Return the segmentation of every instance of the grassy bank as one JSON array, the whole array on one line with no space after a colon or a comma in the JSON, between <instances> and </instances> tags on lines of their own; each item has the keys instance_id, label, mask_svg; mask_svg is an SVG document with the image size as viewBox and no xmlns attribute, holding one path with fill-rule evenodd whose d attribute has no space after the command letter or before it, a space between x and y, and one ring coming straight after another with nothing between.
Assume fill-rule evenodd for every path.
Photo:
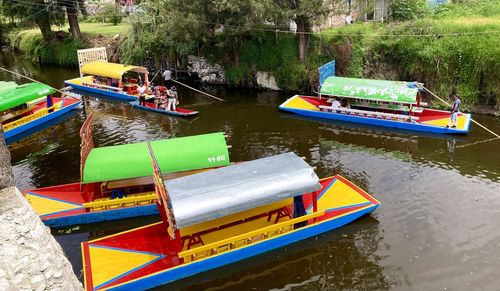
<instances>
[{"instance_id":1,"label":"grassy bank","mask_svg":"<svg viewBox=\"0 0 500 291\"><path fill-rule=\"evenodd\" d=\"M89 47L89 44L84 41L77 41L71 38L67 38L60 41L55 41L48 43L43 42L39 29L34 28L32 29L18 29L10 31L7 36L10 46L29 58L33 61L37 61L41 59L43 63L65 66L78 66L76 50ZM82 32L87 39L91 39L101 37L110 38L118 34L122 35L128 32L129 28L129 24L123 23L115 26L108 23L80 23L80 28ZM54 26L52 31L63 31L68 32L68 26L58 27Z\"/></svg>"}]
</instances>

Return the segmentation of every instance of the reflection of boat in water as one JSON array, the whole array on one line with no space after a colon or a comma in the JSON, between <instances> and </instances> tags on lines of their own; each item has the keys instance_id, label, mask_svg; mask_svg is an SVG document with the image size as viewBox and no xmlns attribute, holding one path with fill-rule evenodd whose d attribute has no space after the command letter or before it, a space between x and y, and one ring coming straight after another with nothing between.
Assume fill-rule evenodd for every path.
<instances>
[{"instance_id":1,"label":"reflection of boat in water","mask_svg":"<svg viewBox=\"0 0 500 291\"><path fill-rule=\"evenodd\" d=\"M334 75L334 61L320 68L320 97L295 95L287 100L278 107L282 110L306 116L371 125L379 127L399 128L400 129L441 134L464 134L469 132L470 122L470 114L459 113L457 127L453 128L446 127L450 119L450 112L426 108L420 98L418 88L415 83L338 77ZM341 98L347 103L342 106L336 98Z\"/></svg>"},{"instance_id":2,"label":"reflection of boat in water","mask_svg":"<svg viewBox=\"0 0 500 291\"><path fill-rule=\"evenodd\" d=\"M26 132L35 128L40 129L40 126L58 118L76 108L81 104L80 100L64 96L60 98L51 96L56 92L53 88L47 85L39 83L30 83L19 85L13 82L0 82L0 123L3 128L5 139L10 143L12 138L24 133L25 137Z\"/></svg>"},{"instance_id":3,"label":"reflection of boat in water","mask_svg":"<svg viewBox=\"0 0 500 291\"><path fill-rule=\"evenodd\" d=\"M249 258L340 227L376 209L380 205L377 200L341 176L335 176L320 180L309 165L293 153L289 153L234 165L163 182L159 173L159 168L153 156L156 190L159 197L158 201L162 222L153 224L97 239L82 244L86 290L112 289L127 289L142 290L184 278Z\"/></svg>"},{"instance_id":4,"label":"reflection of boat in water","mask_svg":"<svg viewBox=\"0 0 500 291\"><path fill-rule=\"evenodd\" d=\"M113 146L93 148L91 114L82 128L81 134L82 138L81 182L76 183L25 190L25 196L44 222L50 226L64 226L141 216L153 215L158 213L155 203L157 197L154 191L153 179L151 175L148 146L144 142ZM210 168L229 165L229 159L228 150L223 133L214 133L205 135L159 140L150 143L157 153L159 162L164 169L163 173L165 180L192 174Z\"/></svg>"}]
</instances>

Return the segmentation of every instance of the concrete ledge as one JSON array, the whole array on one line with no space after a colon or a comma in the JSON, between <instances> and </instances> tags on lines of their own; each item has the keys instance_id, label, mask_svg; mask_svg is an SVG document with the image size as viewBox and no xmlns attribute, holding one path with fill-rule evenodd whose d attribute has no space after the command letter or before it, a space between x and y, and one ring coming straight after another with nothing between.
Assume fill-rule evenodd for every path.
<instances>
[{"instance_id":1,"label":"concrete ledge","mask_svg":"<svg viewBox=\"0 0 500 291\"><path fill-rule=\"evenodd\" d=\"M63 250L51 234L49 228L45 226L16 187L10 187L0 191L0 290L83 290L82 286L73 272L71 265L64 255Z\"/></svg>"}]
</instances>

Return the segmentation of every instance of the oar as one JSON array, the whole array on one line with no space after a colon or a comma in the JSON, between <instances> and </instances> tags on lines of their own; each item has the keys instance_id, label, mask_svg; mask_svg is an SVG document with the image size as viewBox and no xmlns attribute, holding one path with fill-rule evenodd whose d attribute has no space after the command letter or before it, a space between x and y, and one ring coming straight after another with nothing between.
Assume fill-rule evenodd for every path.
<instances>
[{"instance_id":1,"label":"oar","mask_svg":"<svg viewBox=\"0 0 500 291\"><path fill-rule=\"evenodd\" d=\"M448 106L451 106L451 104L450 104L441 98L431 91L422 85L420 83L419 86L420 87L424 89L433 96ZM470 120L482 128L490 133L496 137L500 139L500 135L497 134L486 127L478 122L471 118L470 119Z\"/></svg>"},{"instance_id":2,"label":"oar","mask_svg":"<svg viewBox=\"0 0 500 291\"><path fill-rule=\"evenodd\" d=\"M223 99L210 94L199 90L173 79L171 79L172 81L188 88L197 92L208 96L219 101L221 101L225 102L227 101Z\"/></svg>"},{"instance_id":3,"label":"oar","mask_svg":"<svg viewBox=\"0 0 500 291\"><path fill-rule=\"evenodd\" d=\"M9 70L2 67L0 67L0 70L2 70L13 74L24 78L30 80L30 81L46 85L46 84L39 81L23 75ZM66 94L66 93L58 89L54 88L52 88L56 91L60 93L64 98L64 94L65 95L70 98L80 101L81 100L77 98Z\"/></svg>"}]
</instances>

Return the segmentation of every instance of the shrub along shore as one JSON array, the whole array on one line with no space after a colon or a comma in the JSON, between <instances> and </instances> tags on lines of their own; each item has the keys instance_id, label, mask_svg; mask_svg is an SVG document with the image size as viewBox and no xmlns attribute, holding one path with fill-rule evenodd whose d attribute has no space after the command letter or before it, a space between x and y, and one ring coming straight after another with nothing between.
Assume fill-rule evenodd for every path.
<instances>
[{"instance_id":1,"label":"shrub along shore","mask_svg":"<svg viewBox=\"0 0 500 291\"><path fill-rule=\"evenodd\" d=\"M278 86L286 91L311 92L317 85L317 67L333 59L337 60L336 75L395 80L420 81L441 96L446 97L456 91L461 97L466 108L481 104L500 111L500 5L493 0L465 8L458 5L447 5L431 15L412 21L387 23L361 23L329 29L309 36L308 55L303 63L299 61L296 34L255 31L240 37L236 58L232 49L216 38L210 43L202 45L192 45L174 55L177 62L186 65L187 55L199 55L213 63L220 64L224 69L227 84L231 86L256 87L255 76L257 71L270 72L275 78ZM169 44L159 44L149 41L137 41L134 30L127 23L116 26L109 24L81 23L82 30L89 40L85 43L68 39L50 44L43 44L36 30L11 32L8 38L11 45L34 60L41 58L43 62L66 66L76 66L76 50L97 44L91 40L97 38L111 38L118 33L122 36L118 51L121 62L143 64L152 59L159 63L161 58L170 58L164 54L155 56L154 51L160 51ZM227 58L232 53L232 59Z\"/></svg>"}]
</instances>

